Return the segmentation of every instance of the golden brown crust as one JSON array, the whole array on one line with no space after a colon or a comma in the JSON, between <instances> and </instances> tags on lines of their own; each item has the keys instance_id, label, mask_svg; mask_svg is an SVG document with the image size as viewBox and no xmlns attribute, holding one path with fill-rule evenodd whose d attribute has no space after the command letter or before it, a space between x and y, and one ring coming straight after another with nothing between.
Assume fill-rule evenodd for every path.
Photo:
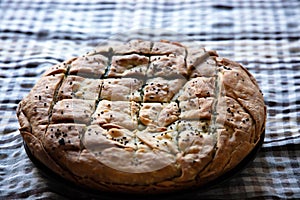
<instances>
[{"instance_id":1,"label":"golden brown crust","mask_svg":"<svg viewBox=\"0 0 300 200\"><path fill-rule=\"evenodd\" d=\"M104 75L106 68L108 64L108 58L105 56L100 54L96 54L94 55L86 55L79 57L70 64L68 73L71 75L85 76L89 77L100 78Z\"/></svg>"},{"instance_id":2,"label":"golden brown crust","mask_svg":"<svg viewBox=\"0 0 300 200\"><path fill-rule=\"evenodd\" d=\"M179 77L183 78L187 76L188 76L188 70L185 64L184 55L179 55L169 54L167 55L151 56L151 62L147 71L147 76L150 77L166 77L170 79L172 77Z\"/></svg>"},{"instance_id":3,"label":"golden brown crust","mask_svg":"<svg viewBox=\"0 0 300 200\"><path fill-rule=\"evenodd\" d=\"M140 193L145 192L149 193L171 191L203 185L232 169L255 147L265 127L266 111L263 96L254 77L240 64L218 56L216 52L200 48L183 46L179 43L166 41L154 42L139 40L134 40L129 43L98 47L95 51L80 57L71 59L48 69L26 97L19 103L17 111L21 134L33 156L61 176L82 186L101 190Z\"/></svg>"},{"instance_id":4,"label":"golden brown crust","mask_svg":"<svg viewBox=\"0 0 300 200\"><path fill-rule=\"evenodd\" d=\"M58 92L58 100L69 99L74 99L72 98L78 99L97 100L102 84L102 80L100 79L94 79L81 77L79 76L69 75L69 76L65 78Z\"/></svg>"},{"instance_id":5,"label":"golden brown crust","mask_svg":"<svg viewBox=\"0 0 300 200\"><path fill-rule=\"evenodd\" d=\"M33 156L44 164L50 169L57 174L59 174L71 181L75 181L77 179L74 179L73 175L68 171L64 169L58 164L56 160L53 159L45 149L43 144L34 136L31 133L27 132L21 131L21 134L28 148L31 152L32 156Z\"/></svg>"},{"instance_id":6,"label":"golden brown crust","mask_svg":"<svg viewBox=\"0 0 300 200\"><path fill-rule=\"evenodd\" d=\"M146 74L149 62L149 58L147 56L135 54L130 54L132 55L116 55L112 57L112 60L110 68L108 72L108 77L118 77L133 76L144 77Z\"/></svg>"},{"instance_id":7,"label":"golden brown crust","mask_svg":"<svg viewBox=\"0 0 300 200\"><path fill-rule=\"evenodd\" d=\"M143 103L139 112L139 118L142 124L146 126L151 126L166 127L177 120L179 117L177 116L181 113L179 113L179 108L176 102L173 102L169 103Z\"/></svg>"},{"instance_id":8,"label":"golden brown crust","mask_svg":"<svg viewBox=\"0 0 300 200\"><path fill-rule=\"evenodd\" d=\"M141 96L139 92L139 90L141 90L144 83L144 81L136 78L121 78L123 79L117 78L108 78L103 80L103 83L101 89L100 98L103 99L113 101L137 101L137 102L141 101Z\"/></svg>"}]
</instances>

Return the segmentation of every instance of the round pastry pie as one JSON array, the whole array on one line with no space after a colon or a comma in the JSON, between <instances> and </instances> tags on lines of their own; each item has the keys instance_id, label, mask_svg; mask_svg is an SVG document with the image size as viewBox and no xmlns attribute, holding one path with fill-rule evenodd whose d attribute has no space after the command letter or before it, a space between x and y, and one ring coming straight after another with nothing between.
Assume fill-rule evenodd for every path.
<instances>
[{"instance_id":1,"label":"round pastry pie","mask_svg":"<svg viewBox=\"0 0 300 200\"><path fill-rule=\"evenodd\" d=\"M26 145L34 157L58 175L85 188L90 188L103 191L114 191L134 193L177 191L181 189L200 187L213 180L237 166L251 151L260 139L265 127L266 111L263 96L254 77L240 64L218 56L216 52L199 47L188 47L177 42L165 41L154 42L141 40L132 40L126 43L102 46L82 56L73 58L53 66L46 70L27 96L19 103L17 114L20 125L20 132Z\"/></svg>"}]
</instances>

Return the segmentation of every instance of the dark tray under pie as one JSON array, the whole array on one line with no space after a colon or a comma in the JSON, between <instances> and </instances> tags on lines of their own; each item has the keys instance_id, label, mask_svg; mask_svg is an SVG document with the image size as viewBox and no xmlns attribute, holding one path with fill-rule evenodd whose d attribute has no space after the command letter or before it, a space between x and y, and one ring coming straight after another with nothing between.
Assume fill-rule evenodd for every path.
<instances>
[{"instance_id":1,"label":"dark tray under pie","mask_svg":"<svg viewBox=\"0 0 300 200\"><path fill-rule=\"evenodd\" d=\"M231 179L237 175L243 170L254 160L262 145L264 141L265 133L264 131L261 136L259 141L255 147L235 168L231 170L214 180L198 188L191 189L178 191L170 193L154 194L148 194L144 195L140 194L128 194L112 193L82 188L79 186L63 178L51 170L32 155L25 142L23 143L25 150L27 154L30 159L39 170L43 176L47 177L47 182L49 190L61 195L67 198L74 199L98 199L105 200L120 199L120 195L122 198L122 200L131 199L129 200L142 199L144 200L149 199L170 199L174 200L179 199L198 199L200 194L210 190L217 186L220 186Z\"/></svg>"}]
</instances>

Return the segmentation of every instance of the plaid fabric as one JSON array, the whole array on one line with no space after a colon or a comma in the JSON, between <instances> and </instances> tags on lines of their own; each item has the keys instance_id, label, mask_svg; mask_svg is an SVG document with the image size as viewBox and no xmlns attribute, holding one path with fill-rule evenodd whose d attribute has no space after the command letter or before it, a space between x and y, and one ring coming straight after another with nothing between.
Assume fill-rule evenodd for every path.
<instances>
[{"instance_id":1,"label":"plaid fabric","mask_svg":"<svg viewBox=\"0 0 300 200\"><path fill-rule=\"evenodd\" d=\"M268 114L265 141L255 160L237 176L222 185L217 186L205 192L193 193L193 199L253 199L257 198L288 199L300 198L300 62L300 0L272 0L266 1L256 0L252 1L238 0L210 1L206 0L172 1L164 1L92 0L87 1L73 0L0 0L0 153L0 199L64 199L63 195L53 191L47 181L39 172L28 158L22 145L22 139L18 131L18 123L15 110L19 101L28 93L45 69L54 64L74 56L80 55L92 49L99 44L109 39L120 40L127 40L131 38L154 39L175 39L186 42L197 41L208 49L216 49L220 56L229 58L243 64L256 78L264 95L268 110Z\"/></svg>"}]
</instances>

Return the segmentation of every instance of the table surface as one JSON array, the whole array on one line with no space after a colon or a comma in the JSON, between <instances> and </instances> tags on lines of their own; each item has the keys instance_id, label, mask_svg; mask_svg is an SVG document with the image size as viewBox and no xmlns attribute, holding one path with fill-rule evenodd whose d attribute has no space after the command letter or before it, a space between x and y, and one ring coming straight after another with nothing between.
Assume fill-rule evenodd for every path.
<instances>
[{"instance_id":1,"label":"table surface","mask_svg":"<svg viewBox=\"0 0 300 200\"><path fill-rule=\"evenodd\" d=\"M0 0L0 7L0 194L0 199L68 199L63 195L55 192L27 156L22 143L22 138L18 130L19 126L16 116L17 104L31 89L45 69L70 57L81 55L107 40L116 39L123 41L133 38L148 39L173 39L189 42L196 41L204 47L215 50L222 56L236 61L244 65L255 77L264 95L268 113L264 142L254 161L237 176L228 181L225 185L221 185L204 192L195 193L195 199L254 199L259 198L270 199L293 199L300 198L300 60L300 0L278 0L260 1L233 0L215 1L204 0L172 1L135 1L91 0L87 1L73 0Z\"/></svg>"}]
</instances>

